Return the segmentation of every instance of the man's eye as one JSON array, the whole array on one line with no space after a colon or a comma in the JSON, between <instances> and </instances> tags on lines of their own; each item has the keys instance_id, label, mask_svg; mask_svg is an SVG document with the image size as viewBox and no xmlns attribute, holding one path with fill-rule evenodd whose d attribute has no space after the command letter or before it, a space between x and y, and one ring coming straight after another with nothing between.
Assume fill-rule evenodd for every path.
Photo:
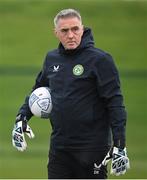
<instances>
[{"instance_id":1,"label":"man's eye","mask_svg":"<svg viewBox=\"0 0 147 180\"><path fill-rule=\"evenodd\" d=\"M68 31L68 29L61 29L62 34L63 33L67 33Z\"/></svg>"},{"instance_id":2,"label":"man's eye","mask_svg":"<svg viewBox=\"0 0 147 180\"><path fill-rule=\"evenodd\" d=\"M73 27L72 30L74 32L78 31L79 29L79 27Z\"/></svg>"},{"instance_id":3,"label":"man's eye","mask_svg":"<svg viewBox=\"0 0 147 180\"><path fill-rule=\"evenodd\" d=\"M70 29L66 28L68 29L64 28L66 29L61 29L60 32L64 34L66 34L70 31L76 34L77 33L79 32L80 28L76 26L74 27L73 27Z\"/></svg>"}]
</instances>

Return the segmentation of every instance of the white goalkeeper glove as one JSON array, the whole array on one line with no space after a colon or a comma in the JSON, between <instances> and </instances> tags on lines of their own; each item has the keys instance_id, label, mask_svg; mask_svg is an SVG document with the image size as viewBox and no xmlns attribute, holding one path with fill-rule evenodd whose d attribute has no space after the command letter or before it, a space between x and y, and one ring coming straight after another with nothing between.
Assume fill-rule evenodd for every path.
<instances>
[{"instance_id":1,"label":"white goalkeeper glove","mask_svg":"<svg viewBox=\"0 0 147 180\"><path fill-rule=\"evenodd\" d=\"M17 122L16 120L16 122L13 129L12 134L12 143L15 148L17 148L17 150L22 151L26 150L27 146L27 144L25 138L24 133L28 135L29 138L34 138L35 136L32 130L27 123L26 118L25 116L23 120L19 120L21 115L18 115L20 116L15 119L20 121Z\"/></svg>"},{"instance_id":2,"label":"white goalkeeper glove","mask_svg":"<svg viewBox=\"0 0 147 180\"><path fill-rule=\"evenodd\" d=\"M117 176L125 174L126 172L130 167L129 158L127 156L126 148L122 149L115 147L113 147L112 156L111 170L111 174L113 174Z\"/></svg>"}]
</instances>

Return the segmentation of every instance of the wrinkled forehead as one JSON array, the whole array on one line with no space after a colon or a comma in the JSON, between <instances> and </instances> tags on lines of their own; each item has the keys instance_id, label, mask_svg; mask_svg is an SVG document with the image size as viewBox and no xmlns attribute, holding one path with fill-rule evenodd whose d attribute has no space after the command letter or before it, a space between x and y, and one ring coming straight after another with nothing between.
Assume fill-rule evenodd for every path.
<instances>
[{"instance_id":1,"label":"wrinkled forehead","mask_svg":"<svg viewBox=\"0 0 147 180\"><path fill-rule=\"evenodd\" d=\"M69 28L67 29L74 27L78 27L82 26L82 22L76 17L65 17L67 18L63 17L65 18L59 18L57 25L57 28L61 29L62 28Z\"/></svg>"}]
</instances>

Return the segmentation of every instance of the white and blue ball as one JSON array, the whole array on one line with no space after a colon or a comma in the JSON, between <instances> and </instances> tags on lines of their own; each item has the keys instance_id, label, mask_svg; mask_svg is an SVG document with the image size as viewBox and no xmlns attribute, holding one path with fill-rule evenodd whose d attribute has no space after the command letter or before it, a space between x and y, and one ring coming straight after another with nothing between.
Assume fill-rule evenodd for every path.
<instances>
[{"instance_id":1,"label":"white and blue ball","mask_svg":"<svg viewBox=\"0 0 147 180\"><path fill-rule=\"evenodd\" d=\"M47 119L48 117L49 119L49 114L51 113L52 107L52 101L50 91L48 87L40 87L36 89L35 89L31 94L29 98L29 107L31 111L34 116Z\"/></svg>"}]
</instances>

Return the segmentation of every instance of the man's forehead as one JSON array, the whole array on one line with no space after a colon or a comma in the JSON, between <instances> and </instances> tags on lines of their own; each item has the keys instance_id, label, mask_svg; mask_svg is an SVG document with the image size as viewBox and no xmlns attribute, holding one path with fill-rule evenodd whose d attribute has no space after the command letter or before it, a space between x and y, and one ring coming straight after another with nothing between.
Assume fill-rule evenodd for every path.
<instances>
[{"instance_id":1,"label":"man's forehead","mask_svg":"<svg viewBox=\"0 0 147 180\"><path fill-rule=\"evenodd\" d=\"M69 17L67 18L60 18L58 22L58 28L69 28L78 27L82 25L81 21L76 17Z\"/></svg>"}]
</instances>

